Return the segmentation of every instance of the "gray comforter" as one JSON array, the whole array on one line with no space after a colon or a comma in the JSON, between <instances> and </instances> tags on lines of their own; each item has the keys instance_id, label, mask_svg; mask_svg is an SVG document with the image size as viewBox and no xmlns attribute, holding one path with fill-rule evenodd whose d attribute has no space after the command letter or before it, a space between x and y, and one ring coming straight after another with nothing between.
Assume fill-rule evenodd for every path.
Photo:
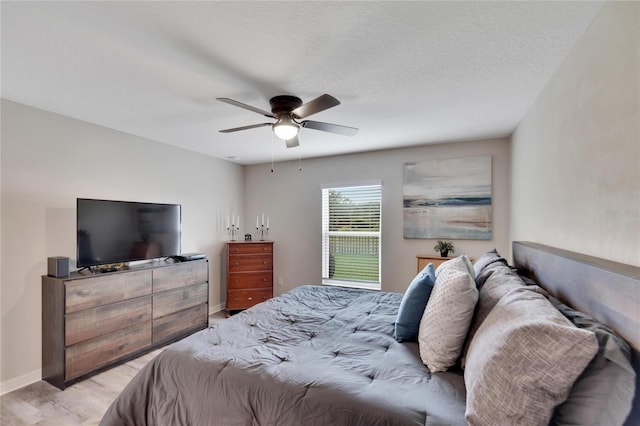
<instances>
[{"instance_id":1,"label":"gray comforter","mask_svg":"<svg viewBox=\"0 0 640 426\"><path fill-rule=\"evenodd\" d=\"M417 343L397 343L393 337L394 323L402 295L398 294L322 286L302 286L238 314L214 327L202 331L172 345L143 368L112 404L101 421L101 425L375 425L464 425L465 394L463 376L452 373L431 374L419 359Z\"/></svg>"}]
</instances>

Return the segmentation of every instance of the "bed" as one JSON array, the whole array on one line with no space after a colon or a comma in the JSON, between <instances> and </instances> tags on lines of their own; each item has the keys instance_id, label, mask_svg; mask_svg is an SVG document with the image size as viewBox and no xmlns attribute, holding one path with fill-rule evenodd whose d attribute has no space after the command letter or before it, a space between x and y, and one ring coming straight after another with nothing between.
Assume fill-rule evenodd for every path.
<instances>
[{"instance_id":1,"label":"bed","mask_svg":"<svg viewBox=\"0 0 640 426\"><path fill-rule=\"evenodd\" d=\"M363 425L451 425L482 424L465 417L468 398L464 374L459 361L446 371L431 373L421 358L419 343L409 341L398 342L394 337L394 328L403 294L321 286L302 286L240 313L216 326L200 332L172 345L143 368L107 410L101 425ZM530 278L568 304L595 317L617 331L631 345L633 369L638 372L640 284L639 268L603 261L532 243L513 242L514 265L523 275ZM637 394L625 425L639 424Z\"/></svg>"}]
</instances>

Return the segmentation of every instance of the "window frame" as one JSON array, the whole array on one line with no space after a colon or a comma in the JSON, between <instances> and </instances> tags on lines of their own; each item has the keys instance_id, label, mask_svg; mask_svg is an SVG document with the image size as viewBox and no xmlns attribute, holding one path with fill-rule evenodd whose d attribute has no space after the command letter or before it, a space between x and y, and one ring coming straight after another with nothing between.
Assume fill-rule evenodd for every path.
<instances>
[{"instance_id":1,"label":"window frame","mask_svg":"<svg viewBox=\"0 0 640 426\"><path fill-rule=\"evenodd\" d=\"M361 182L345 184L328 184L322 186L322 237L322 285L369 289L374 290L381 290L382 260L382 182L377 181L375 182ZM329 224L330 210L329 201L329 195L331 190L344 190L348 188L364 188L366 187L377 187L376 189L379 193L378 231L329 231ZM378 259L377 272L378 276L376 281L364 280L354 280L330 278L329 273L330 264L329 239L332 236L374 237L377 238L377 255Z\"/></svg>"}]
</instances>

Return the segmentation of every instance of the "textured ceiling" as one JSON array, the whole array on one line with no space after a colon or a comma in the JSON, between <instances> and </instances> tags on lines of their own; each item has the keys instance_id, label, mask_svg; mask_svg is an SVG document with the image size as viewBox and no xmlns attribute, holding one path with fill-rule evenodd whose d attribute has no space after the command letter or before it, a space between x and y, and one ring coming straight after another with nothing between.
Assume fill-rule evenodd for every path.
<instances>
[{"instance_id":1,"label":"textured ceiling","mask_svg":"<svg viewBox=\"0 0 640 426\"><path fill-rule=\"evenodd\" d=\"M603 2L254 2L1 2L2 97L113 129L245 164L303 158L349 153L430 143L477 139L509 135L602 6ZM308 101L324 93L337 97L343 104L309 118L360 128L359 134L353 138L302 128L299 148L287 149L283 142L273 137L269 126L226 135L220 129L270 121L257 114L216 101L215 97L228 97L269 111L269 97L289 93Z\"/></svg>"}]
</instances>

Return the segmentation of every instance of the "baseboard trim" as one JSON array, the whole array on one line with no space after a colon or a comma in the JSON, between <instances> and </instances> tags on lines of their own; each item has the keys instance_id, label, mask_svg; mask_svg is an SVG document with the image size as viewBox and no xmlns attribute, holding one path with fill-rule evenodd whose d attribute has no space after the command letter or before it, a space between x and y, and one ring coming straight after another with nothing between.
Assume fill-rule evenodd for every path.
<instances>
[{"instance_id":1,"label":"baseboard trim","mask_svg":"<svg viewBox=\"0 0 640 426\"><path fill-rule=\"evenodd\" d=\"M209 308L209 315L225 310L226 307L226 303L221 303L223 304L215 305L210 305Z\"/></svg>"},{"instance_id":2,"label":"baseboard trim","mask_svg":"<svg viewBox=\"0 0 640 426\"><path fill-rule=\"evenodd\" d=\"M0 395L4 395L13 391L34 383L41 380L42 376L42 371L43 370L39 369L28 373L8 380L0 383Z\"/></svg>"}]
</instances>

